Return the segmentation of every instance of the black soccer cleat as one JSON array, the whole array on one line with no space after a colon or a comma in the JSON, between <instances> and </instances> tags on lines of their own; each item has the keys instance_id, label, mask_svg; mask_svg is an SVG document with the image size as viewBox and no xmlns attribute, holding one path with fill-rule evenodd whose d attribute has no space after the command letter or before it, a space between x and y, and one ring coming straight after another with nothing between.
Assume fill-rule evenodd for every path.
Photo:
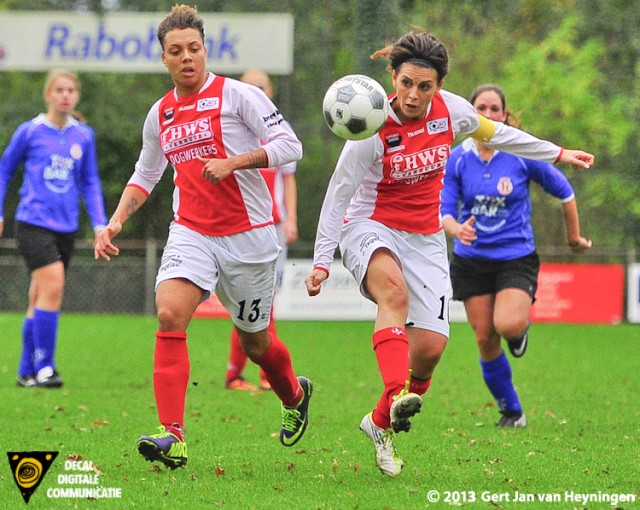
<instances>
[{"instance_id":1,"label":"black soccer cleat","mask_svg":"<svg viewBox=\"0 0 640 510\"><path fill-rule=\"evenodd\" d=\"M514 358L518 358L522 357L525 353L528 345L528 334L530 323L529 324L522 335L522 336L516 339L512 340L507 340L507 344L510 352Z\"/></svg>"}]
</instances>

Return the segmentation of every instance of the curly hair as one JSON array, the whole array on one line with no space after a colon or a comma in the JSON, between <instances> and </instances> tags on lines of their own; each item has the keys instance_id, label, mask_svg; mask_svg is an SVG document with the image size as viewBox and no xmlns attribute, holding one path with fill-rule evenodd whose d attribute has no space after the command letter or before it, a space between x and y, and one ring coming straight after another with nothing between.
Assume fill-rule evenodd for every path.
<instances>
[{"instance_id":1,"label":"curly hair","mask_svg":"<svg viewBox=\"0 0 640 510\"><path fill-rule=\"evenodd\" d=\"M170 12L160 23L157 28L156 35L164 51L164 40L167 33L176 29L182 29L193 28L199 31L204 43L204 22L198 13L197 9L184 4L175 4Z\"/></svg>"}]
</instances>

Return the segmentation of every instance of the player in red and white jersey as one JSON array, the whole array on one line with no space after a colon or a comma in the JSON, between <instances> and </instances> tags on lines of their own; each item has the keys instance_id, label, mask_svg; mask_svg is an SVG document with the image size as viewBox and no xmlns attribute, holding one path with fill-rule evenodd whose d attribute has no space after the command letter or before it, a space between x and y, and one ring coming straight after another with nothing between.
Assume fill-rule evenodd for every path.
<instances>
[{"instance_id":1,"label":"player in red and white jersey","mask_svg":"<svg viewBox=\"0 0 640 510\"><path fill-rule=\"evenodd\" d=\"M173 203L174 217L156 281L156 303L158 322L154 361L154 389L160 424L159 433L140 437L137 450L149 461L160 461L172 469L186 465L187 451L184 436L184 408L190 367L186 341L188 325L198 304L214 291L231 316L247 356L264 370L275 393L282 402L281 444L291 446L301 438L308 424L308 406L313 386L307 378L295 376L288 350L282 342L269 336L267 331L274 293L275 263L280 250L273 222L269 192L259 169L287 164L302 158L301 143L272 102L255 87L205 71L206 57L203 21L195 9L186 5L176 5L158 26L157 35L163 49L162 59L176 87L151 107L143 128L143 146L133 174L124 190L118 206L95 246L95 257L109 259L120 252L112 241L129 217L144 203L170 162L173 169L174 190Z\"/></svg>"},{"instance_id":2,"label":"player in red and white jersey","mask_svg":"<svg viewBox=\"0 0 640 510\"><path fill-rule=\"evenodd\" d=\"M297 185L295 175L297 167L295 161L281 166L259 169L266 183L272 200L272 214L281 250L277 260L276 269L276 280L275 293L281 288L289 244L297 240L298 236L297 217ZM231 333L229 358L225 375L225 387L234 390L245 391L270 390L271 386L263 370L259 371L259 386L250 383L243 375L248 359L243 350L237 330L233 328ZM273 98L273 88L270 77L263 71L259 69L247 69L240 78L241 81L259 88L271 99ZM276 324L272 309L268 330L271 337L278 337Z\"/></svg>"},{"instance_id":3,"label":"player in red and white jersey","mask_svg":"<svg viewBox=\"0 0 640 510\"><path fill-rule=\"evenodd\" d=\"M486 144L523 157L551 162L560 161L587 168L594 160L591 154L575 150L566 150L517 129L481 117L467 100L441 89L448 70L448 55L443 45L430 34L410 32L371 57L389 57L394 94L390 98L390 115L380 132L371 138L346 143L328 187L320 216L314 254L314 268L305 281L309 295L317 295L328 276L336 248L340 247L343 263L358 281L362 294L378 305L373 337L373 345L385 389L373 412L366 414L359 426L375 445L377 465L384 474L394 477L400 473L403 463L395 450L394 433L409 430L410 420L422 407L421 395L427 391L434 370L445 348L449 333L448 305L451 294L445 236L440 215L440 194L451 143L457 135L470 135Z\"/></svg>"}]
</instances>

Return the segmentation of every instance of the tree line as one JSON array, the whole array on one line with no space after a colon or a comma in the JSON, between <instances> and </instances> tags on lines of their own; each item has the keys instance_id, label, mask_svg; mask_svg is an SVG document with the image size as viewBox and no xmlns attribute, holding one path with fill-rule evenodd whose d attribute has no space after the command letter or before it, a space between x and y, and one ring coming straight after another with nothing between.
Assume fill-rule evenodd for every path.
<instances>
[{"instance_id":1,"label":"tree line","mask_svg":"<svg viewBox=\"0 0 640 510\"><path fill-rule=\"evenodd\" d=\"M298 165L300 248L311 247L325 190L343 143L324 124L321 109L322 97L330 83L344 74L363 73L378 79L389 91L391 86L385 62L370 60L369 55L411 29L430 31L447 46L450 56L450 71L444 87L467 98L478 83L497 83L505 90L510 109L520 120L522 129L567 147L586 149L596 154L596 166L583 172L562 167L576 190L583 231L598 247L640 248L640 139L637 132L640 119L640 2L603 0L387 0L343 0L332 2L309 2L305 0L212 0L196 2L200 12L291 12L295 19L294 70L292 76L274 77L276 102L304 144L305 155ZM96 131L99 161L108 215L112 213L139 154L142 125L149 107L173 85L168 75L130 75L81 72L82 98L78 108ZM44 73L0 72L0 151L4 149L17 125L45 110L42 98ZM156 0L0 0L0 10L91 10L158 11L159 21L175 2ZM165 239L171 215L172 172L168 170L144 207L131 218L121 237ZM542 193L534 192L534 225L538 245L563 245L565 240L559 205ZM15 178L5 203L6 235L10 235L20 179ZM82 227L89 236L90 227L85 220Z\"/></svg>"}]
</instances>

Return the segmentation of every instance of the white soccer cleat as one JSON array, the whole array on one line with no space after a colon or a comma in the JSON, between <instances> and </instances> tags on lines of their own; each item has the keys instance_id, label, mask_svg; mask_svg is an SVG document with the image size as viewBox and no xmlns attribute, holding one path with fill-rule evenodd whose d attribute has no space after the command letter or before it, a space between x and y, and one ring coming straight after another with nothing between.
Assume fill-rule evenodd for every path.
<instances>
[{"instance_id":1,"label":"white soccer cleat","mask_svg":"<svg viewBox=\"0 0 640 510\"><path fill-rule=\"evenodd\" d=\"M393 478L402 472L403 462L399 457L396 451L394 443L395 434L391 428L385 430L375 425L372 419L372 413L368 413L361 421L360 428L369 438L376 448L376 463L382 473Z\"/></svg>"}]
</instances>

